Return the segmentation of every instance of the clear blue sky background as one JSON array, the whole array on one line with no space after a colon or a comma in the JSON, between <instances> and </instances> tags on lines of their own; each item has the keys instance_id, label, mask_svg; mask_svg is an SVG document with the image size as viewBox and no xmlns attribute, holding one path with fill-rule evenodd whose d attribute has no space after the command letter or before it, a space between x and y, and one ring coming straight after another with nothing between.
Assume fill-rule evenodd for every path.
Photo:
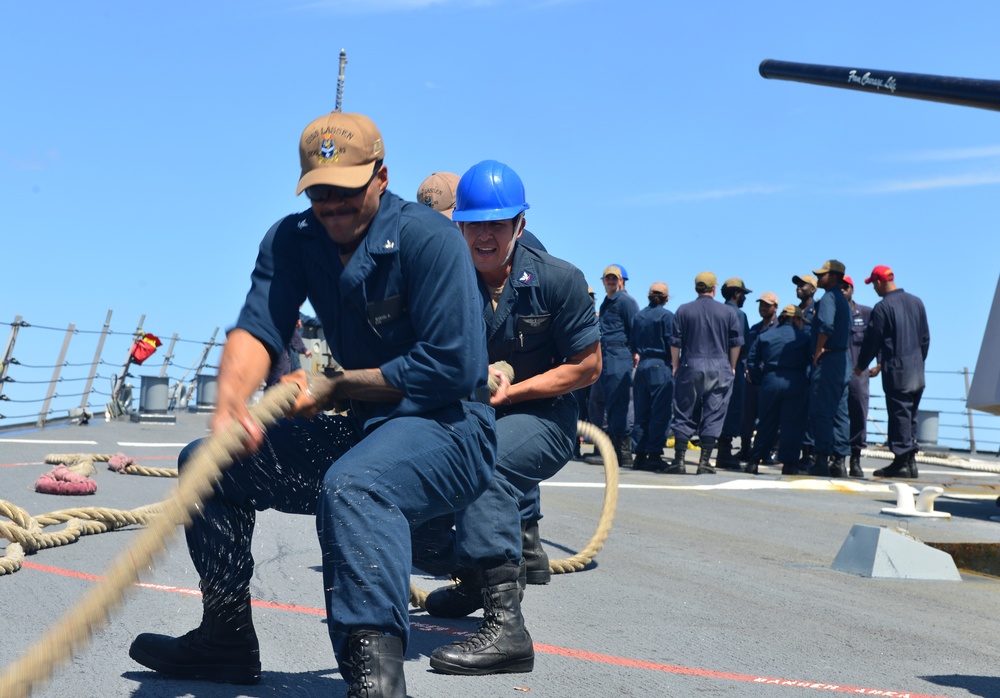
<instances>
[{"instance_id":1,"label":"clear blue sky background","mask_svg":"<svg viewBox=\"0 0 1000 698\"><path fill-rule=\"evenodd\" d=\"M348 54L344 109L369 114L383 131L392 190L409 199L430 171L463 171L482 158L500 159L521 173L531 205L527 224L554 253L580 266L596 288L604 265L619 262L630 272L629 290L642 302L650 282L668 282L674 307L693 297L693 277L702 270L743 278L754 293L746 308L754 321L758 293L770 289L785 303L795 301L791 277L838 257L859 284L857 301L871 305L878 299L861 281L875 264L891 264L901 286L925 299L932 328L930 368L945 371L974 368L998 275L995 202L1000 176L1000 113L763 79L757 65L765 58L1000 80L996 38L1000 6L984 2L891 1L851 6L776 0L766 3L605 2L600 0L393 0L181 2L5 3L0 11L0 71L4 106L0 113L0 321L20 314L34 325L99 329L110 307L116 332L130 333L143 313L149 332L200 341L233 322L245 293L259 238L276 219L307 204L295 195L298 136L307 122L334 107L339 50ZM22 330L19 348L43 337L50 364L62 336ZM961 378L950 377L930 392L962 397Z\"/></svg>"}]
</instances>

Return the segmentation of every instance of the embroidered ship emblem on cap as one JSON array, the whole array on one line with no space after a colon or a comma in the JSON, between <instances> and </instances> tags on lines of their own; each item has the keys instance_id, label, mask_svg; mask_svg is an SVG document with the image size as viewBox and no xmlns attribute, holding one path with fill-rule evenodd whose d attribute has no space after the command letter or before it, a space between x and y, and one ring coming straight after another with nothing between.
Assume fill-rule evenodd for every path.
<instances>
[{"instance_id":1,"label":"embroidered ship emblem on cap","mask_svg":"<svg viewBox=\"0 0 1000 698\"><path fill-rule=\"evenodd\" d=\"M339 159L336 150L332 133L327 132L322 135L319 158L320 163L324 163L335 162Z\"/></svg>"}]
</instances>

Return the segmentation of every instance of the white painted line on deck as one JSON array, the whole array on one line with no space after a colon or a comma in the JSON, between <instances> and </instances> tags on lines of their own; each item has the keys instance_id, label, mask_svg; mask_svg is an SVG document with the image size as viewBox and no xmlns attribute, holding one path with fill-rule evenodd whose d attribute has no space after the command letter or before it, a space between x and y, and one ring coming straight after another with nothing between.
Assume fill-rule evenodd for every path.
<instances>
[{"instance_id":1,"label":"white painted line on deck","mask_svg":"<svg viewBox=\"0 0 1000 698\"><path fill-rule=\"evenodd\" d=\"M188 445L187 443L154 442L153 442L117 442L117 446L128 447L138 447L161 448L182 448Z\"/></svg>"},{"instance_id":2,"label":"white painted line on deck","mask_svg":"<svg viewBox=\"0 0 1000 698\"><path fill-rule=\"evenodd\" d=\"M775 489L821 491L832 491L884 493L894 492L887 484L866 483L848 480L835 480L813 479L783 480L741 479L712 484L700 485L648 485L619 483L619 489L682 490L752 490ZM546 481L539 484L550 487L606 488L605 482L561 482Z\"/></svg>"},{"instance_id":3,"label":"white painted line on deck","mask_svg":"<svg viewBox=\"0 0 1000 698\"><path fill-rule=\"evenodd\" d=\"M97 441L81 440L57 440L27 439L5 438L0 440L0 443L40 444L59 445L57 444L74 445L96 445Z\"/></svg>"}]
</instances>

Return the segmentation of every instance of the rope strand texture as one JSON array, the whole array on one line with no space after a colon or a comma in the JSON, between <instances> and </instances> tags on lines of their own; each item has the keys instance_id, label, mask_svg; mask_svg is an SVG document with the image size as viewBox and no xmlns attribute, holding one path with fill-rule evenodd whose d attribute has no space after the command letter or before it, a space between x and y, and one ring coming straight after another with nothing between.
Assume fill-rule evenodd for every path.
<instances>
[{"instance_id":1,"label":"rope strand texture","mask_svg":"<svg viewBox=\"0 0 1000 698\"><path fill-rule=\"evenodd\" d=\"M93 630L105 621L111 609L120 603L125 593L139 579L139 571L148 567L180 525L187 525L203 499L208 496L221 473L241 452L246 434L242 426L234 422L225 432L205 440L188 461L185 478L180 480L176 489L160 506L159 514L150 518L146 526L132 542L113 562L100 582L86 594L83 600L48 630L38 642L0 675L0 698L26 698L36 685L48 679L56 665L68 660L74 651L87 642ZM285 383L268 390L260 402L249 410L251 415L265 431L291 409L298 393L298 385Z\"/></svg>"}]
</instances>

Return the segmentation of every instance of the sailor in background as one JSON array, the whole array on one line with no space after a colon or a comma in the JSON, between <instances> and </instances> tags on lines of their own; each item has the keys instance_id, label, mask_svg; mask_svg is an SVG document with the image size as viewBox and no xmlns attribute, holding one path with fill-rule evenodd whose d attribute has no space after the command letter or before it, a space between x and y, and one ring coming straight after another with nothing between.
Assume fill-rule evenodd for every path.
<instances>
[{"instance_id":1,"label":"sailor in background","mask_svg":"<svg viewBox=\"0 0 1000 698\"><path fill-rule=\"evenodd\" d=\"M732 391L718 444L717 467L733 470L740 470L741 466L738 458L732 454L732 442L735 437L739 436L743 420L744 398L747 381L746 376L746 362L750 327L746 314L742 311L747 295L751 293L740 278L730 278L723 285L721 291L725 305L733 309L739 319L742 330L743 343L736 368Z\"/></svg>"},{"instance_id":2,"label":"sailor in background","mask_svg":"<svg viewBox=\"0 0 1000 698\"><path fill-rule=\"evenodd\" d=\"M748 381L745 388L744 401L744 410L740 433L741 446L737 458L744 463L750 461L750 452L758 417L759 385ZM778 319L777 308L779 304L778 298L773 292L765 291L758 301L758 313L761 320L750 327L749 334L746 341L748 355L757 339L764 333L776 327ZM747 369L749 378L750 367L748 362ZM765 462L770 457L769 452L765 457Z\"/></svg>"},{"instance_id":3,"label":"sailor in background","mask_svg":"<svg viewBox=\"0 0 1000 698\"><path fill-rule=\"evenodd\" d=\"M650 286L648 294L649 305L643 309L633 318L630 336L630 351L640 357L633 380L633 395L634 415L633 438L635 445L634 469L656 471L663 469L666 465L662 458L671 418L673 394L673 375L670 360L669 340L672 333L674 314L664 307L669 299L669 289L666 283L656 282Z\"/></svg>"},{"instance_id":4,"label":"sailor in background","mask_svg":"<svg viewBox=\"0 0 1000 698\"><path fill-rule=\"evenodd\" d=\"M883 390L885 395L888 417L888 444L895 458L886 468L875 471L874 475L880 477L917 478L916 454L918 449L916 423L918 408L925 385L925 363L929 348L930 336L925 307L920 299L895 285L893 269L883 265L875 267L864 283L871 284L881 299L873 308L854 373L858 376L876 356L880 356Z\"/></svg>"},{"instance_id":5,"label":"sailor in background","mask_svg":"<svg viewBox=\"0 0 1000 698\"><path fill-rule=\"evenodd\" d=\"M867 422L869 409L870 387L870 378L879 374L879 366L875 365L872 369L863 371L859 374L851 374L848 393L848 402L850 437L850 448L849 477L863 478L864 474L860 464L861 453L867 446ZM872 308L857 303L853 300L854 286L852 277L844 275L843 293L850 304L852 314L850 354L852 367L857 364Z\"/></svg>"},{"instance_id":6,"label":"sailor in background","mask_svg":"<svg viewBox=\"0 0 1000 698\"><path fill-rule=\"evenodd\" d=\"M760 335L750 348L748 363L750 379L753 385L759 386L760 401L758 426L746 471L757 475L758 467L770 453L780 428L781 435L777 459L782 465L782 475L798 475L801 446L807 422L806 408L809 389L807 370L812 358L810 335L802 329L803 325L801 309L789 303L780 313L777 327Z\"/></svg>"},{"instance_id":7,"label":"sailor in background","mask_svg":"<svg viewBox=\"0 0 1000 698\"><path fill-rule=\"evenodd\" d=\"M810 274L792 276L792 282L796 287L796 296L799 300L799 306L802 316L804 330L811 331L811 325L816 313L816 304L814 298L818 285L816 277ZM804 471L814 464L813 447L813 442L808 424L803 442L802 458L800 464ZM811 374L811 363L806 373Z\"/></svg>"},{"instance_id":8,"label":"sailor in background","mask_svg":"<svg viewBox=\"0 0 1000 698\"><path fill-rule=\"evenodd\" d=\"M631 402L632 374L638 359L630 350L630 336L633 318L639 313L638 303L624 289L624 273L619 265L610 265L603 271L602 280L606 295L599 308L600 338L603 366L599 386L600 394L604 401L604 410L607 420L607 430L620 466L632 465L632 440L629 418ZM603 462L598 454L586 457L586 462L593 463Z\"/></svg>"},{"instance_id":9,"label":"sailor in background","mask_svg":"<svg viewBox=\"0 0 1000 698\"><path fill-rule=\"evenodd\" d=\"M712 272L702 272L695 277L696 300L680 306L675 314L671 346L672 369L675 377L673 431L675 438L675 457L665 472L681 474L685 472L684 460L688 442L695 433L700 436L701 450L697 473L715 473L710 459L725 418L737 364L743 342L743 328L733 309L715 301L717 278Z\"/></svg>"},{"instance_id":10,"label":"sailor in background","mask_svg":"<svg viewBox=\"0 0 1000 698\"><path fill-rule=\"evenodd\" d=\"M816 314L811 324L813 347L812 371L810 377L809 414L809 427L815 450L815 461L808 471L810 475L821 477L847 477L845 462L850 453L847 396L851 370L850 354L851 310L842 290L845 266L837 260L828 260L815 272L818 284L825 292L816 306Z\"/></svg>"}]
</instances>

